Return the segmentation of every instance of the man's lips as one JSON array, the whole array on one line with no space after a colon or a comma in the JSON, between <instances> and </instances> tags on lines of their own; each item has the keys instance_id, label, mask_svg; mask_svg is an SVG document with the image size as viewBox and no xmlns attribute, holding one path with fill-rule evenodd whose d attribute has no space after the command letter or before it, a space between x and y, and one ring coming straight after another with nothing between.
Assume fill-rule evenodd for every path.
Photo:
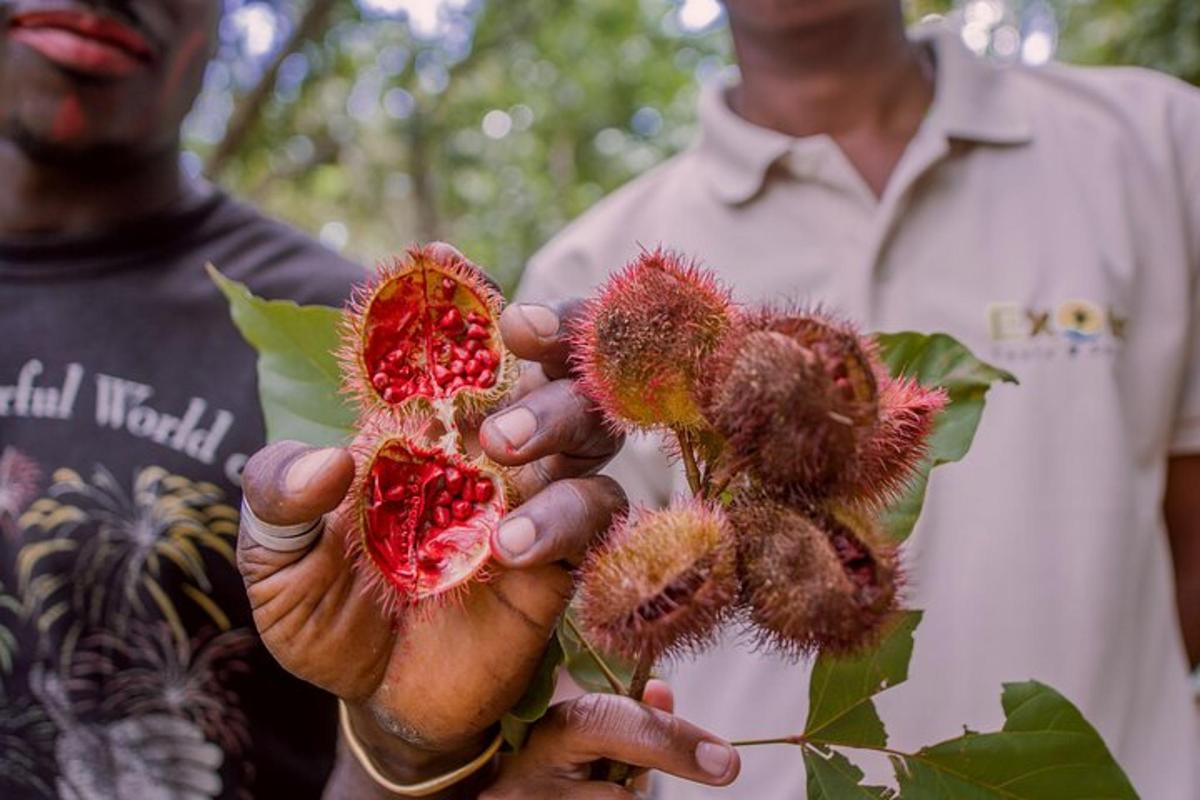
<instances>
[{"instance_id":1,"label":"man's lips","mask_svg":"<svg viewBox=\"0 0 1200 800\"><path fill-rule=\"evenodd\" d=\"M9 36L14 40L24 43L49 60L68 70L99 77L126 77L153 60L154 52L147 40L136 30L112 18L75 10L47 10L18 13L11 18Z\"/></svg>"}]
</instances>

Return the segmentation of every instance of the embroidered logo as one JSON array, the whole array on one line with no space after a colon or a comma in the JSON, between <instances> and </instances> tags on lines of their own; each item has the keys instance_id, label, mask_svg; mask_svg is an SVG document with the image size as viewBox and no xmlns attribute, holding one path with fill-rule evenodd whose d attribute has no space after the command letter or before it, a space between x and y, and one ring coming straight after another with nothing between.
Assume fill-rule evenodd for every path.
<instances>
[{"instance_id":1,"label":"embroidered logo","mask_svg":"<svg viewBox=\"0 0 1200 800\"><path fill-rule=\"evenodd\" d=\"M1085 299L1069 299L1053 307L1026 306L1012 302L991 303L986 310L989 337L993 344L996 356L1007 359L1069 357L1081 355L1103 355L1115 353L1120 343L1125 339L1128 320L1112 305L1105 306Z\"/></svg>"}]
</instances>

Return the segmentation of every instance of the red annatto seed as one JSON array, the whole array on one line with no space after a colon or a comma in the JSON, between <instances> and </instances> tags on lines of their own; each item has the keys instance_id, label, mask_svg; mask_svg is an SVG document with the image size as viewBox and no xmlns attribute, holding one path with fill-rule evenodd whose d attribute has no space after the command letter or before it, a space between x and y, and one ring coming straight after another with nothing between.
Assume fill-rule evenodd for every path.
<instances>
[{"instance_id":1,"label":"red annatto seed","mask_svg":"<svg viewBox=\"0 0 1200 800\"><path fill-rule=\"evenodd\" d=\"M446 471L445 476L447 491L456 496L461 493L464 483L465 478L461 472L453 467L449 467Z\"/></svg>"},{"instance_id":2,"label":"red annatto seed","mask_svg":"<svg viewBox=\"0 0 1200 800\"><path fill-rule=\"evenodd\" d=\"M460 376L464 374L465 370L465 365L462 360L456 359L449 364L449 371L456 376Z\"/></svg>"},{"instance_id":3,"label":"red annatto seed","mask_svg":"<svg viewBox=\"0 0 1200 800\"><path fill-rule=\"evenodd\" d=\"M454 499L450 491L444 490L439 492L434 499L435 504L439 506L450 506Z\"/></svg>"},{"instance_id":4,"label":"red annatto seed","mask_svg":"<svg viewBox=\"0 0 1200 800\"><path fill-rule=\"evenodd\" d=\"M477 359L471 359L466 366L466 373L473 377L479 375L483 368Z\"/></svg>"},{"instance_id":5,"label":"red annatto seed","mask_svg":"<svg viewBox=\"0 0 1200 800\"><path fill-rule=\"evenodd\" d=\"M487 318L477 312L468 312L467 319L470 323L479 324L483 324L487 322Z\"/></svg>"},{"instance_id":6,"label":"red annatto seed","mask_svg":"<svg viewBox=\"0 0 1200 800\"><path fill-rule=\"evenodd\" d=\"M481 388L486 388L492 386L495 380L495 374L489 369L487 370L483 370L475 379L475 385Z\"/></svg>"},{"instance_id":7,"label":"red annatto seed","mask_svg":"<svg viewBox=\"0 0 1200 800\"><path fill-rule=\"evenodd\" d=\"M460 360L464 362L468 360L471 356L470 352L465 347L455 346L453 352L455 359Z\"/></svg>"},{"instance_id":8,"label":"red annatto seed","mask_svg":"<svg viewBox=\"0 0 1200 800\"><path fill-rule=\"evenodd\" d=\"M381 371L374 374L372 378L372 384L377 390L382 391L386 388L389 383L389 377L383 372Z\"/></svg>"},{"instance_id":9,"label":"red annatto seed","mask_svg":"<svg viewBox=\"0 0 1200 800\"><path fill-rule=\"evenodd\" d=\"M442 278L442 288L444 296L448 300L452 299L455 293L456 293L457 285L455 281L449 278Z\"/></svg>"},{"instance_id":10,"label":"red annatto seed","mask_svg":"<svg viewBox=\"0 0 1200 800\"><path fill-rule=\"evenodd\" d=\"M440 528L448 526L451 520L451 514L449 509L444 506L437 506L432 513L432 518L435 525Z\"/></svg>"},{"instance_id":11,"label":"red annatto seed","mask_svg":"<svg viewBox=\"0 0 1200 800\"><path fill-rule=\"evenodd\" d=\"M463 500L458 500L452 504L451 509L453 517L459 521L463 521L469 518L472 514L473 508L470 502Z\"/></svg>"},{"instance_id":12,"label":"red annatto seed","mask_svg":"<svg viewBox=\"0 0 1200 800\"><path fill-rule=\"evenodd\" d=\"M474 496L474 482L471 478L466 478L463 485L462 489L458 494L460 498L469 501L473 500Z\"/></svg>"},{"instance_id":13,"label":"red annatto seed","mask_svg":"<svg viewBox=\"0 0 1200 800\"><path fill-rule=\"evenodd\" d=\"M398 403L406 396L402 390L393 385L394 386L388 386L383 392L383 399L389 403Z\"/></svg>"},{"instance_id":14,"label":"red annatto seed","mask_svg":"<svg viewBox=\"0 0 1200 800\"><path fill-rule=\"evenodd\" d=\"M456 333L461 330L464 325L464 321L461 312L457 307L451 306L442 315L437 324L438 328L448 333Z\"/></svg>"},{"instance_id":15,"label":"red annatto seed","mask_svg":"<svg viewBox=\"0 0 1200 800\"><path fill-rule=\"evenodd\" d=\"M459 389L467 384L462 377L455 377L452 381L448 387L450 391L454 391Z\"/></svg>"},{"instance_id":16,"label":"red annatto seed","mask_svg":"<svg viewBox=\"0 0 1200 800\"><path fill-rule=\"evenodd\" d=\"M482 342L478 340L472 339L466 343L465 348L468 353L476 354L482 346Z\"/></svg>"},{"instance_id":17,"label":"red annatto seed","mask_svg":"<svg viewBox=\"0 0 1200 800\"><path fill-rule=\"evenodd\" d=\"M494 366L496 360L494 355L491 351L484 349L475 354L475 358L483 367L488 368Z\"/></svg>"},{"instance_id":18,"label":"red annatto seed","mask_svg":"<svg viewBox=\"0 0 1200 800\"><path fill-rule=\"evenodd\" d=\"M495 488L493 483L486 478L479 478L475 484L473 493L475 501L479 503L485 503L491 500L494 495Z\"/></svg>"},{"instance_id":19,"label":"red annatto seed","mask_svg":"<svg viewBox=\"0 0 1200 800\"><path fill-rule=\"evenodd\" d=\"M486 329L482 326L476 323L473 323L468 326L466 333L467 337L471 339L476 339L480 340L487 339L489 335Z\"/></svg>"},{"instance_id":20,"label":"red annatto seed","mask_svg":"<svg viewBox=\"0 0 1200 800\"><path fill-rule=\"evenodd\" d=\"M444 366L439 364L435 364L433 370L434 378L439 385L443 385L451 379L451 372Z\"/></svg>"}]
</instances>

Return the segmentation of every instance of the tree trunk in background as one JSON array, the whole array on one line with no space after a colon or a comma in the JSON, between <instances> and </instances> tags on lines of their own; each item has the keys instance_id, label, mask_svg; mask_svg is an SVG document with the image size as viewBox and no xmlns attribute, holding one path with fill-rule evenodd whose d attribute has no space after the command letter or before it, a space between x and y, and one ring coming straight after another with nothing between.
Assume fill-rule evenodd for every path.
<instances>
[{"instance_id":1,"label":"tree trunk in background","mask_svg":"<svg viewBox=\"0 0 1200 800\"><path fill-rule=\"evenodd\" d=\"M215 179L238 151L258 120L274 89L282 63L286 58L299 50L305 43L316 38L325 28L328 17L337 0L312 0L287 42L279 49L267 67L259 81L241 101L235 109L228 124L225 135L209 158L204 171L208 177Z\"/></svg>"},{"instance_id":2,"label":"tree trunk in background","mask_svg":"<svg viewBox=\"0 0 1200 800\"><path fill-rule=\"evenodd\" d=\"M418 241L425 243L438 240L440 223L437 205L436 192L430 170L433 155L429 151L428 132L423 116L425 112L418 109L413 115L408 127L409 137L409 173L411 177L416 218L415 229Z\"/></svg>"}]
</instances>

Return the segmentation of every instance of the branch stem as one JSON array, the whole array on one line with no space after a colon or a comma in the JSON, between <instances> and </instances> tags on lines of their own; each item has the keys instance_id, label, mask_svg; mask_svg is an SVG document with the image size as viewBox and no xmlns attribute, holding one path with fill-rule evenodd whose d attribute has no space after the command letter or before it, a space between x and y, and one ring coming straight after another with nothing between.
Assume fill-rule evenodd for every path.
<instances>
[{"instance_id":1,"label":"branch stem","mask_svg":"<svg viewBox=\"0 0 1200 800\"><path fill-rule=\"evenodd\" d=\"M569 614L563 617L572 634L577 638L609 683L614 692L623 696L630 696L630 691L594 647Z\"/></svg>"},{"instance_id":2,"label":"branch stem","mask_svg":"<svg viewBox=\"0 0 1200 800\"><path fill-rule=\"evenodd\" d=\"M703 486L690 434L684 429L680 428L675 430L689 486L694 496L701 496L703 492Z\"/></svg>"},{"instance_id":3,"label":"branch stem","mask_svg":"<svg viewBox=\"0 0 1200 800\"><path fill-rule=\"evenodd\" d=\"M734 747L748 747L780 744L791 745L802 745L806 744L806 740L803 735L793 735L772 738L750 739L733 741L729 744Z\"/></svg>"}]
</instances>

